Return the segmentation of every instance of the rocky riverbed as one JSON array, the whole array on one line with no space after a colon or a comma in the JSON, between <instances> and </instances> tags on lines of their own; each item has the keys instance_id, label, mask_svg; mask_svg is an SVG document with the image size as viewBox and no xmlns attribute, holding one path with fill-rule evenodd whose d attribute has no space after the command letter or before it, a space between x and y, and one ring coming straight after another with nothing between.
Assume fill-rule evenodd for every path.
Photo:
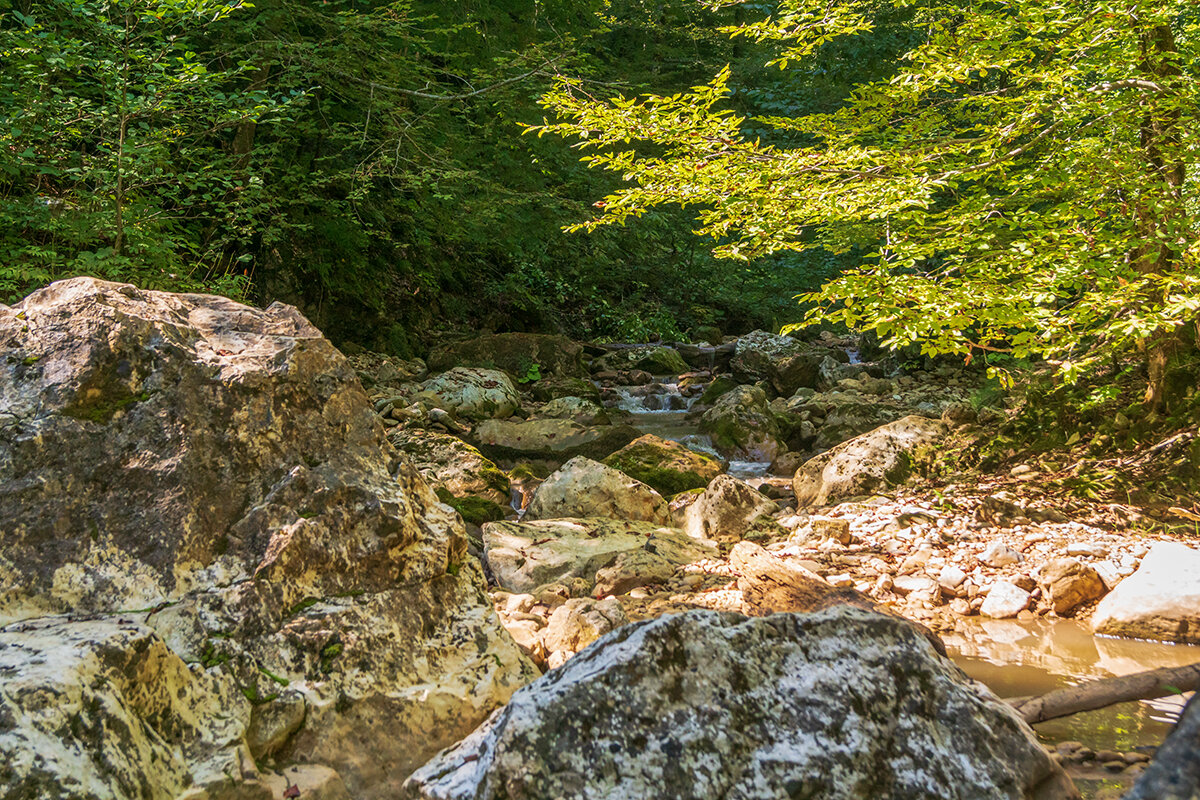
<instances>
[{"instance_id":1,"label":"rocky riverbed","mask_svg":"<svg viewBox=\"0 0 1200 800\"><path fill-rule=\"evenodd\" d=\"M1070 466L1037 460L949 480L941 466L1009 413L1003 404L981 402L981 373L945 364L906 364L829 332L804 340L758 332L735 339L664 346L597 346L539 334L487 334L435 348L424 361L338 351L289 306L255 310L218 298L149 292L88 279L61 282L0 313L0 533L0 797L285 798L464 797L1077 797L1063 765L1084 780L1101 770L1127 785L1145 768L1148 752L1038 739L1009 707L946 660L946 643L964 653L983 619L1033 625L1064 618L1114 636L1200 643L1200 552L1146 523L1137 508L1064 498L1047 477ZM1158 452L1166 459L1195 451L1195 432L1183 432Z\"/></svg>"}]
</instances>

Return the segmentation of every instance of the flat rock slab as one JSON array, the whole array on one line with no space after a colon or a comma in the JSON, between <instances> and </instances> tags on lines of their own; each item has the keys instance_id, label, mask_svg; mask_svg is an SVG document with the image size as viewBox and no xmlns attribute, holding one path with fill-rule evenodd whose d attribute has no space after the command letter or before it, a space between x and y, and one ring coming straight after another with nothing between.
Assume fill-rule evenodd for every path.
<instances>
[{"instance_id":1,"label":"flat rock slab","mask_svg":"<svg viewBox=\"0 0 1200 800\"><path fill-rule=\"evenodd\" d=\"M580 455L599 460L620 449L641 435L640 431L628 425L585 426L570 420L560 419L537 419L521 422L506 420L487 420L480 424L474 432L476 443L482 452L492 458L502 459L542 458L563 461Z\"/></svg>"},{"instance_id":2,"label":"flat rock slab","mask_svg":"<svg viewBox=\"0 0 1200 800\"><path fill-rule=\"evenodd\" d=\"M964 675L909 624L861 609L842 606L812 614L780 614L754 619L708 611L692 611L618 628L516 695L473 734L414 773L401 795L410 800L592 800L687 800L809 798L824 800L945 800L1078 798L1069 778L1039 745L1032 732L1007 705Z\"/></svg>"},{"instance_id":3,"label":"flat rock slab","mask_svg":"<svg viewBox=\"0 0 1200 800\"><path fill-rule=\"evenodd\" d=\"M500 588L513 593L529 592L546 584L580 578L594 586L597 572L611 565L623 554L644 551L675 565L687 564L705 558L715 558L718 552L712 544L692 538L677 530L645 522L631 522L597 518L542 520L526 522L493 522L483 526L485 560Z\"/></svg>"}]
</instances>

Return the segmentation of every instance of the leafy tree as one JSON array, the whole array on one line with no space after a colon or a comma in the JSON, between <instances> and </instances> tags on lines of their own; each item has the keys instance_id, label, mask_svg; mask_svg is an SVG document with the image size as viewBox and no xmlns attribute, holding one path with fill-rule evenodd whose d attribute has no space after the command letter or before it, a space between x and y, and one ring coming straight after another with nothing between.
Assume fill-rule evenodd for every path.
<instances>
[{"instance_id":1,"label":"leafy tree","mask_svg":"<svg viewBox=\"0 0 1200 800\"><path fill-rule=\"evenodd\" d=\"M730 109L730 70L684 94L601 99L579 82L564 80L543 101L559 117L536 130L577 138L587 164L620 173L631 184L604 198L599 216L575 227L591 230L636 218L665 203L697 207L700 234L714 238L721 257L747 261L786 250L871 248L872 256L804 299L815 304L809 316L873 329L892 346L920 342L926 354L997 352L1052 358L1069 380L1092 368L1103 357L1136 348L1147 354L1150 404L1159 405L1166 364L1200 314L1200 252L1196 230L1197 191L1189 170L1200 154L1200 24L1194 4L1186 0L992 0L982 3L900 0L881 2L782 0L774 17L730 28L730 34L782 47L774 65L813 68L842 37L869 34L879 13L910 11L921 36L888 77L862 84L838 107L748 120ZM791 137L787 146L746 133L751 125Z\"/></svg>"},{"instance_id":2,"label":"leafy tree","mask_svg":"<svg viewBox=\"0 0 1200 800\"><path fill-rule=\"evenodd\" d=\"M280 104L264 92L244 85L251 64L226 62L198 51L202 35L243 6L236 0L53 0L11 8L0 24L0 218L0 291L7 296L63 274L85 272L167 288L200 288L228 271L193 274L220 255L207 250L198 228L218 222L228 224L244 201L240 193L254 190L255 176L237 167L219 144L219 133L278 111Z\"/></svg>"}]
</instances>

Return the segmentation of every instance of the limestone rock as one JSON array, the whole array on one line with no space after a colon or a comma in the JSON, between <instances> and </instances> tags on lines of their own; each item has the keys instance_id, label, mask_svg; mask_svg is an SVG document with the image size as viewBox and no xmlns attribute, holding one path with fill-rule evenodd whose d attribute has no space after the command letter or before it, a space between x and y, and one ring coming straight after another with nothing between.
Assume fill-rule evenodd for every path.
<instances>
[{"instance_id":1,"label":"limestone rock","mask_svg":"<svg viewBox=\"0 0 1200 800\"><path fill-rule=\"evenodd\" d=\"M568 419L584 425L606 425L612 423L608 415L600 405L593 400L574 396L558 397L550 402L537 411L540 417L555 419Z\"/></svg>"},{"instance_id":2,"label":"limestone rock","mask_svg":"<svg viewBox=\"0 0 1200 800\"><path fill-rule=\"evenodd\" d=\"M1056 613L1062 616L1068 615L1079 606L1102 597L1107 591L1104 583L1096 569L1073 558L1058 558L1046 563L1040 570L1039 580Z\"/></svg>"},{"instance_id":3,"label":"limestone rock","mask_svg":"<svg viewBox=\"0 0 1200 800\"><path fill-rule=\"evenodd\" d=\"M520 406L520 398L515 386L507 374L499 370L478 368L456 367L427 381L422 386L422 393L434 399L441 407L471 419L503 419L512 415Z\"/></svg>"},{"instance_id":4,"label":"limestone rock","mask_svg":"<svg viewBox=\"0 0 1200 800\"><path fill-rule=\"evenodd\" d=\"M0 364L0 396L13 416L0 426L0 620L17 620L66 611L125 619L132 608L184 662L204 664L258 699L269 699L284 683L302 693L307 707L303 724L275 754L280 763L316 763L337 771L356 798L386 797L428 755L465 733L533 676L535 669L503 631L484 595L482 571L467 558L465 532L457 517L385 440L382 426L347 361L295 309L277 304L259 311L220 297L166 294L83 278L54 283L11 308L0 306L0 349L15 355Z\"/></svg>"},{"instance_id":5,"label":"limestone rock","mask_svg":"<svg viewBox=\"0 0 1200 800\"><path fill-rule=\"evenodd\" d=\"M685 507L679 515L679 525L689 536L725 542L736 542L745 539L757 539L786 533L772 516L780 510L777 504L744 482L723 473L713 479L703 493L693 502Z\"/></svg>"},{"instance_id":6,"label":"limestone rock","mask_svg":"<svg viewBox=\"0 0 1200 800\"><path fill-rule=\"evenodd\" d=\"M549 653L575 654L607 633L630 621L616 598L610 597L602 600L580 598L568 600L551 614L544 635L545 647Z\"/></svg>"},{"instance_id":7,"label":"limestone rock","mask_svg":"<svg viewBox=\"0 0 1200 800\"><path fill-rule=\"evenodd\" d=\"M665 557L645 550L621 552L612 564L596 572L593 594L598 597L624 594L635 588L666 583L673 577L678 565Z\"/></svg>"},{"instance_id":8,"label":"limestone rock","mask_svg":"<svg viewBox=\"0 0 1200 800\"><path fill-rule=\"evenodd\" d=\"M1200 551L1180 543L1160 542L1153 545L1134 574L1124 580L1100 602L1092 619L1093 632L1099 634L1196 644L1200 643Z\"/></svg>"},{"instance_id":9,"label":"limestone rock","mask_svg":"<svg viewBox=\"0 0 1200 800\"><path fill-rule=\"evenodd\" d=\"M598 404L602 401L599 387L590 380L583 378L577 378L550 376L526 385L526 389L533 395L534 399L540 402L546 402L565 397L578 397Z\"/></svg>"},{"instance_id":10,"label":"limestone rock","mask_svg":"<svg viewBox=\"0 0 1200 800\"><path fill-rule=\"evenodd\" d=\"M879 614L842 606L811 614L779 614L753 619L707 611L689 611L619 628L518 694L474 734L422 767L406 785L403 797L413 800L525 800L601 798L699 800L804 797L832 800L923 798L1078 798L1068 778L1008 706L938 655L915 627Z\"/></svg>"},{"instance_id":11,"label":"limestone rock","mask_svg":"<svg viewBox=\"0 0 1200 800\"><path fill-rule=\"evenodd\" d=\"M755 461L772 461L784 448L780 440L780 430L774 415L768 406L765 391L755 386L740 386L720 396L700 420L700 430L710 435L717 450L726 458Z\"/></svg>"},{"instance_id":12,"label":"limestone rock","mask_svg":"<svg viewBox=\"0 0 1200 800\"><path fill-rule=\"evenodd\" d=\"M527 522L493 522L483 526L486 562L500 588L510 592L529 592L546 584L580 578L590 587L595 585L597 572L614 563L620 554L643 551L660 556L673 564L680 565L716 556L716 549L710 544L696 540L677 530L643 522L632 522L609 519L558 519Z\"/></svg>"},{"instance_id":13,"label":"limestone rock","mask_svg":"<svg viewBox=\"0 0 1200 800\"><path fill-rule=\"evenodd\" d=\"M604 459L605 464L647 484L668 497L683 491L705 487L709 482L723 471L723 465L717 458L689 449L683 445L648 433Z\"/></svg>"},{"instance_id":14,"label":"limestone rock","mask_svg":"<svg viewBox=\"0 0 1200 800\"><path fill-rule=\"evenodd\" d=\"M581 377L587 375L582 362L583 347L564 336L527 333L483 334L472 339L435 348L430 355L429 366L436 371L444 371L456 367L483 367L503 370L516 379L522 379L535 364L542 376Z\"/></svg>"},{"instance_id":15,"label":"limestone rock","mask_svg":"<svg viewBox=\"0 0 1200 800\"><path fill-rule=\"evenodd\" d=\"M944 423L913 415L883 426L853 439L809 460L797 472L793 480L793 486L799 507L824 505L836 500L870 493L902 482L910 475L913 451L918 447L935 443L946 433Z\"/></svg>"},{"instance_id":16,"label":"limestone rock","mask_svg":"<svg viewBox=\"0 0 1200 800\"><path fill-rule=\"evenodd\" d=\"M141 797L170 800L191 787L208 791L211 797L271 800L270 789L257 773L243 738L250 720L251 705L228 676L210 675L197 666L191 670L151 629L125 618L74 622L60 617L12 624L0 630L0 795L9 798L90 797Z\"/></svg>"},{"instance_id":17,"label":"limestone rock","mask_svg":"<svg viewBox=\"0 0 1200 800\"><path fill-rule=\"evenodd\" d=\"M671 524L671 516L666 502L660 494L645 484L617 470L582 456L570 460L537 487L526 510L524 519L531 520L562 518L604 518L649 522L665 526Z\"/></svg>"},{"instance_id":18,"label":"limestone rock","mask_svg":"<svg viewBox=\"0 0 1200 800\"><path fill-rule=\"evenodd\" d=\"M1028 607L1031 598L1030 593L1008 581L997 581L988 592L980 609L980 613L986 616L1001 619L1015 617Z\"/></svg>"},{"instance_id":19,"label":"limestone rock","mask_svg":"<svg viewBox=\"0 0 1200 800\"><path fill-rule=\"evenodd\" d=\"M388 432L388 441L401 452L409 456L419 472L434 488L443 487L456 497L474 497L505 506L511 502L509 478L493 462L482 455L477 448L452 435L429 431L394 428Z\"/></svg>"},{"instance_id":20,"label":"limestone rock","mask_svg":"<svg viewBox=\"0 0 1200 800\"><path fill-rule=\"evenodd\" d=\"M986 565L995 568L1001 568L1014 565L1020 562L1023 558L1019 552L1000 541L990 543L979 557L980 561Z\"/></svg>"},{"instance_id":21,"label":"limestone rock","mask_svg":"<svg viewBox=\"0 0 1200 800\"><path fill-rule=\"evenodd\" d=\"M536 419L528 421L486 420L475 429L473 439L481 451L493 458L565 460L581 455L596 459L602 459L641 436L641 432L628 425L585 426L570 420L558 419Z\"/></svg>"}]
</instances>

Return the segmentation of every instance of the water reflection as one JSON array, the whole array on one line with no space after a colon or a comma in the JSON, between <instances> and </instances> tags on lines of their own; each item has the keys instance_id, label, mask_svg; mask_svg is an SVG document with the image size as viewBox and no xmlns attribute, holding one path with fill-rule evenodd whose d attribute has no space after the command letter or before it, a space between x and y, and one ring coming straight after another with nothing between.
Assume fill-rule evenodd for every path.
<instances>
[{"instance_id":1,"label":"water reflection","mask_svg":"<svg viewBox=\"0 0 1200 800\"><path fill-rule=\"evenodd\" d=\"M964 619L956 632L942 635L955 662L969 675L987 685L1002 698L1041 694L1086 680L1128 674L1162 667L1177 666L1200 662L1200 647L1094 637L1084 625L1068 620L1019 622L1010 620ZM1186 700L1187 696L1144 702L1131 702L1040 724L1035 728L1043 741L1077 740L1094 749L1128 750L1160 744Z\"/></svg>"}]
</instances>

